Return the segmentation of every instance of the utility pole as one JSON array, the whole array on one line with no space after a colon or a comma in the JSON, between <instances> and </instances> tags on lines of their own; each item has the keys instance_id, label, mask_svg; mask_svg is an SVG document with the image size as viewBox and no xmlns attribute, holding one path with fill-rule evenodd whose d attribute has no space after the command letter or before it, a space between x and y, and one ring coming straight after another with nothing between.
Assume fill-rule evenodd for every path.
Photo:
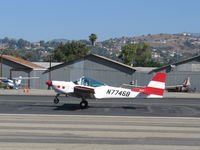
<instances>
[{"instance_id":1,"label":"utility pole","mask_svg":"<svg viewBox=\"0 0 200 150\"><path fill-rule=\"evenodd\" d=\"M2 74L3 70L3 66L2 64L3 62L3 57L2 59L4 50L3 44L1 44L1 50L0 61L1 65L0 66L1 66L0 71L0 77L2 77L3 73Z\"/></svg>"}]
</instances>

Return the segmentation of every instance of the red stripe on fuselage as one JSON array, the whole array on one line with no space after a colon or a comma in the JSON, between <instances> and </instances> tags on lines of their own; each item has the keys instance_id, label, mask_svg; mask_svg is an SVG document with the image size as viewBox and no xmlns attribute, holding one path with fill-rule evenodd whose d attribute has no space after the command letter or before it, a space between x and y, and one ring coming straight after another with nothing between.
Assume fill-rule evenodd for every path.
<instances>
[{"instance_id":1,"label":"red stripe on fuselage","mask_svg":"<svg viewBox=\"0 0 200 150\"><path fill-rule=\"evenodd\" d=\"M135 92L140 92L150 95L151 94L163 96L164 90L165 89L161 89L152 87L145 87L147 88L133 89L131 90Z\"/></svg>"}]
</instances>

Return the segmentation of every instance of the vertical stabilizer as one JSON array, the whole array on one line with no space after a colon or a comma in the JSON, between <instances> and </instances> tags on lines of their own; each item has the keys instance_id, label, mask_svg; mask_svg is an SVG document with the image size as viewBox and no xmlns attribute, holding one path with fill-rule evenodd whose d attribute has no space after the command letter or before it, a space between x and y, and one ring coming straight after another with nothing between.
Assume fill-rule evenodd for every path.
<instances>
[{"instance_id":1,"label":"vertical stabilizer","mask_svg":"<svg viewBox=\"0 0 200 150\"><path fill-rule=\"evenodd\" d=\"M131 91L139 92L149 95L146 97L151 98L162 98L164 94L165 85L166 79L166 73L162 73L161 72L157 73L149 83L147 87L146 88L134 89Z\"/></svg>"},{"instance_id":2,"label":"vertical stabilizer","mask_svg":"<svg viewBox=\"0 0 200 150\"><path fill-rule=\"evenodd\" d=\"M162 98L164 94L165 85L166 79L166 73L162 73L160 72L156 74L150 82L147 87L146 86L148 92L147 95L148 93L148 98Z\"/></svg>"},{"instance_id":3,"label":"vertical stabilizer","mask_svg":"<svg viewBox=\"0 0 200 150\"><path fill-rule=\"evenodd\" d=\"M17 90L21 84L22 78L21 80L22 76L19 76L19 79L15 80L14 82L14 86Z\"/></svg>"}]
</instances>

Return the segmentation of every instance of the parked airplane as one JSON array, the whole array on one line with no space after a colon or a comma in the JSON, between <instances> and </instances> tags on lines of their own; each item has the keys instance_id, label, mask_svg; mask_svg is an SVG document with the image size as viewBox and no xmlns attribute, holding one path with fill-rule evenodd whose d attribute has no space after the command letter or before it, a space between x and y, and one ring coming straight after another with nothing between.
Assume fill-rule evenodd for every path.
<instances>
[{"instance_id":1,"label":"parked airplane","mask_svg":"<svg viewBox=\"0 0 200 150\"><path fill-rule=\"evenodd\" d=\"M32 79L36 79L39 77L24 77L20 76L15 78L10 79L5 77L0 77L0 82L4 84L8 87L12 89L14 88L17 89L20 87L22 79L23 80Z\"/></svg>"},{"instance_id":2,"label":"parked airplane","mask_svg":"<svg viewBox=\"0 0 200 150\"><path fill-rule=\"evenodd\" d=\"M86 99L93 99L114 98L135 98L139 93L143 93L147 95L148 98L162 98L164 93L166 77L165 73L158 72L149 83L147 87L143 88L135 89L129 89L118 87L112 87L88 77L82 77L78 80L74 82L70 81L69 82L63 81L47 81L46 84L54 89L57 94L54 99L55 104L59 103L59 101L58 96L61 94L73 96L80 98L82 98L82 100L80 103L81 108L85 108L89 105Z\"/></svg>"},{"instance_id":3,"label":"parked airplane","mask_svg":"<svg viewBox=\"0 0 200 150\"><path fill-rule=\"evenodd\" d=\"M183 82L181 85L177 85L167 86L166 89L168 92L195 92L195 88L192 88L192 86L190 82L190 77L187 77Z\"/></svg>"}]
</instances>

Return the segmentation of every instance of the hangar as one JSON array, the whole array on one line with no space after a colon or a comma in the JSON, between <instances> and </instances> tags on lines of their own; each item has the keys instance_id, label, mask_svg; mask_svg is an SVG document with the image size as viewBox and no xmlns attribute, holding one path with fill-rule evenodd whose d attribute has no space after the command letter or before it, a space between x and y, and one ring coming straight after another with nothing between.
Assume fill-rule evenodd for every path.
<instances>
[{"instance_id":1,"label":"hangar","mask_svg":"<svg viewBox=\"0 0 200 150\"><path fill-rule=\"evenodd\" d=\"M6 55L2 55L0 62L0 69L2 77L9 77L9 78L21 76L30 77L40 77L39 79L29 80L23 80L21 88L44 89L48 88L44 83L49 80L65 80L63 81L69 80L73 81L78 79L82 76L88 76L104 82L109 85L116 86L120 86L125 83L128 84L133 81L137 84L145 85L149 81L148 72L140 71L136 71L137 68L131 67L122 63L115 61L105 57L93 54L91 54L81 58L79 58L69 62L63 63L47 68L48 63L44 65L39 65L40 63L35 64L25 60L12 56ZM137 70L142 70L140 68Z\"/></svg>"},{"instance_id":2,"label":"hangar","mask_svg":"<svg viewBox=\"0 0 200 150\"><path fill-rule=\"evenodd\" d=\"M154 73L159 71L167 73L167 79L166 86L181 85L184 81L189 76L192 88L196 90L197 92L200 91L200 55L174 63L159 68L147 67L132 67L116 61L109 59L105 57L94 54L91 54L84 57L52 67L50 70L52 75L52 79L69 80L75 80L83 76L88 76L94 78L103 82L109 85L116 86L120 86L123 84L129 84L131 81L134 85L141 86L145 86L152 77Z\"/></svg>"},{"instance_id":3,"label":"hangar","mask_svg":"<svg viewBox=\"0 0 200 150\"><path fill-rule=\"evenodd\" d=\"M94 78L105 83L109 85L116 86L120 86L123 84L130 84L128 83L132 82L135 84L142 85L146 85L152 75L148 74L148 72L153 69L151 68L133 67L126 65L122 63L99 55L94 54L90 54L86 56L81 58L76 59L72 61L60 64L53 67L49 68L48 73L51 72L51 80L68 80L73 81L78 79L82 76L87 76L93 78Z\"/></svg>"},{"instance_id":4,"label":"hangar","mask_svg":"<svg viewBox=\"0 0 200 150\"><path fill-rule=\"evenodd\" d=\"M64 81L69 80L73 81L78 79L82 76L86 76L94 78L103 82L109 85L116 86L120 86L123 84L130 84L131 81L135 85L141 86L145 86L153 76L154 72L158 72L160 71L168 73L166 85L178 85L182 84L185 79L189 76L193 88L200 92L200 55L181 61L168 65L159 68L143 67L133 67L129 66L117 61L112 60L108 58L94 54L90 54L86 56L76 59L72 61L58 64L49 68L47 62L46 67L39 65L40 63L35 64L13 56L3 55L0 60L0 76L9 77L25 76L28 77L40 77L39 79L23 81L22 88L27 87L34 89L46 89L48 88L44 83L49 80L62 80Z\"/></svg>"},{"instance_id":5,"label":"hangar","mask_svg":"<svg viewBox=\"0 0 200 150\"><path fill-rule=\"evenodd\" d=\"M35 64L32 63L23 59L8 55L0 55L0 76L3 77L11 78L16 77L22 76L23 77L40 77L39 79L29 80L24 80L22 83L22 88L40 88L40 89L44 87L41 83L41 82L39 81L44 80L44 76L41 76L41 75L46 69L43 67L39 65ZM46 77L45 81L47 79Z\"/></svg>"},{"instance_id":6,"label":"hangar","mask_svg":"<svg viewBox=\"0 0 200 150\"><path fill-rule=\"evenodd\" d=\"M53 67L49 68L48 73L52 72L51 73L51 80L69 80L73 81L78 79L82 76L88 76L94 78L103 82L107 84L115 86L119 86L124 83L130 83L133 79L133 74L137 71L134 68L119 62L109 59L105 57L93 54L91 54L84 57L76 59L72 61L60 64Z\"/></svg>"}]
</instances>

